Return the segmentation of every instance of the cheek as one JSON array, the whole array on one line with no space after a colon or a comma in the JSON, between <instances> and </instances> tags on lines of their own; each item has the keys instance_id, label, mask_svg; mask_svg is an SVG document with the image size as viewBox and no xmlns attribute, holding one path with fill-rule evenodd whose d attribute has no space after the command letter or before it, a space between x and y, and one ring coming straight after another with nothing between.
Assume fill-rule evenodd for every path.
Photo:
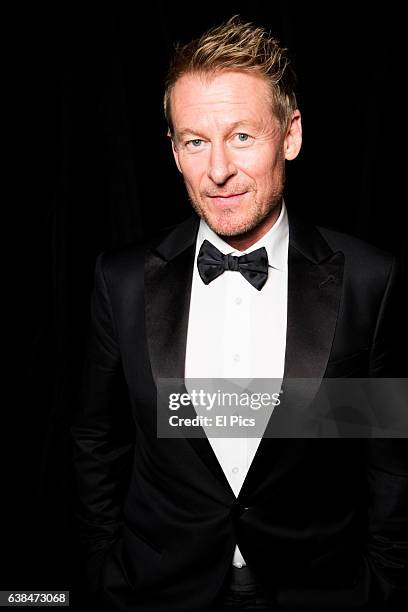
<instances>
[{"instance_id":1,"label":"cheek","mask_svg":"<svg viewBox=\"0 0 408 612\"><path fill-rule=\"evenodd\" d=\"M189 160L188 162L184 161L181 161L181 168L185 182L193 189L197 192L205 174L205 169L202 163L198 160L193 162L193 163Z\"/></svg>"},{"instance_id":2,"label":"cheek","mask_svg":"<svg viewBox=\"0 0 408 612\"><path fill-rule=\"evenodd\" d=\"M240 164L240 170L249 177L256 183L259 189L271 184L278 170L275 158L271 158L267 155L263 156L256 155L248 159L243 163Z\"/></svg>"},{"instance_id":3,"label":"cheek","mask_svg":"<svg viewBox=\"0 0 408 612\"><path fill-rule=\"evenodd\" d=\"M277 155L271 156L266 154L264 155L257 155L255 159L251 160L251 163L246 163L245 168L241 166L242 171L249 177L254 184L257 194L256 199L258 203L263 202L268 202L273 195L281 191L283 182L282 161Z\"/></svg>"},{"instance_id":4,"label":"cheek","mask_svg":"<svg viewBox=\"0 0 408 612\"><path fill-rule=\"evenodd\" d=\"M255 147L241 156L237 157L237 165L246 173L254 177L265 177L273 173L278 161L277 151L265 146L258 146L260 147Z\"/></svg>"}]
</instances>

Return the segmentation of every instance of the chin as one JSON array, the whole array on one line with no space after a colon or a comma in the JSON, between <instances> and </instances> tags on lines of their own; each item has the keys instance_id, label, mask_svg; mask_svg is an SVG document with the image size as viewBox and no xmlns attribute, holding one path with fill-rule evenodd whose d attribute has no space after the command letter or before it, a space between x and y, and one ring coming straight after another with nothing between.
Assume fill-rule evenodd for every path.
<instances>
[{"instance_id":1,"label":"chin","mask_svg":"<svg viewBox=\"0 0 408 612\"><path fill-rule=\"evenodd\" d=\"M205 217L204 217L208 225L213 231L221 236L226 236L230 237L237 236L244 234L256 227L258 223L257 220L244 219L240 218L236 219L226 217L222 218L210 215Z\"/></svg>"},{"instance_id":2,"label":"chin","mask_svg":"<svg viewBox=\"0 0 408 612\"><path fill-rule=\"evenodd\" d=\"M261 224L270 211L265 211L254 205L246 206L245 209L240 211L231 209L227 209L220 211L210 209L205 205L190 197L190 201L195 211L200 217L204 219L207 224L214 232L222 237L233 237L243 235L251 231Z\"/></svg>"}]
</instances>

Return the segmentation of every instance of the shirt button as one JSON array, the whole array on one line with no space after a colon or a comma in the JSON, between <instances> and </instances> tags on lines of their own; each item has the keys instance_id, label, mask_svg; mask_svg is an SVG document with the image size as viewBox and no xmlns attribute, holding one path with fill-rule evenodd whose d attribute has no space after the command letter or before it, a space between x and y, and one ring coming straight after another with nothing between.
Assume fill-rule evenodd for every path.
<instances>
[{"instance_id":1,"label":"shirt button","mask_svg":"<svg viewBox=\"0 0 408 612\"><path fill-rule=\"evenodd\" d=\"M238 562L234 562L233 565L237 568L242 568L243 566L243 564L241 562L237 561Z\"/></svg>"},{"instance_id":2,"label":"shirt button","mask_svg":"<svg viewBox=\"0 0 408 612\"><path fill-rule=\"evenodd\" d=\"M238 305L242 303L242 298L239 296L235 298L235 303Z\"/></svg>"},{"instance_id":3,"label":"shirt button","mask_svg":"<svg viewBox=\"0 0 408 612\"><path fill-rule=\"evenodd\" d=\"M237 467L233 467L232 469L232 473L237 474L239 472L239 468Z\"/></svg>"},{"instance_id":4,"label":"shirt button","mask_svg":"<svg viewBox=\"0 0 408 612\"><path fill-rule=\"evenodd\" d=\"M233 361L235 362L239 362L240 360L240 356L239 354L235 354L233 357Z\"/></svg>"}]
</instances>

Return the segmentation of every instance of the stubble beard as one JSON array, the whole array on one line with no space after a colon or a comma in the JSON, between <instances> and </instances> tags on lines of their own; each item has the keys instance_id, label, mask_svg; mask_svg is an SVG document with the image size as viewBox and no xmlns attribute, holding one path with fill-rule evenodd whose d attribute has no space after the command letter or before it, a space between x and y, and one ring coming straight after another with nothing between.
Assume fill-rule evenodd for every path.
<instances>
[{"instance_id":1,"label":"stubble beard","mask_svg":"<svg viewBox=\"0 0 408 612\"><path fill-rule=\"evenodd\" d=\"M253 231L267 219L270 218L281 204L284 184L282 180L282 185L273 193L266 205L257 201L254 199L249 210L247 210L244 219L234 219L237 215L235 208L225 208L220 216L217 218L209 214L205 206L196 200L189 194L189 199L194 210L198 216L202 218L213 231L221 237L243 237Z\"/></svg>"}]
</instances>

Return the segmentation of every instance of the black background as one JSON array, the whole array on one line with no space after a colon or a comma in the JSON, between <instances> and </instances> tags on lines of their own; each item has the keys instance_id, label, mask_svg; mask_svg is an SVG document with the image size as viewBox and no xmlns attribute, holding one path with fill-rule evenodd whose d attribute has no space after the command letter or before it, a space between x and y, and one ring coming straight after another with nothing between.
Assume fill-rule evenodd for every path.
<instances>
[{"instance_id":1,"label":"black background","mask_svg":"<svg viewBox=\"0 0 408 612\"><path fill-rule=\"evenodd\" d=\"M270 30L290 49L299 79L298 99L303 119L304 142L300 156L287 165L286 202L291 209L300 211L317 223L351 233L397 255L407 281L407 235L406 144L403 137L406 103L404 92L406 54L401 12L390 2L375 7L354 3L231 2L177 3L152 0L144 6L107 4L87 8L70 5L32 11L23 17L30 36L20 36L27 71L21 75L24 92L23 105L30 130L22 141L23 158L20 170L23 183L29 166L33 179L29 186L30 196L19 203L20 224L29 224L25 254L24 305L28 313L18 367L20 387L26 399L15 406L20 426L13 453L2 466L12 480L9 496L11 515L4 523L2 589L71 589L72 600L81 602L82 577L73 525L74 487L70 461L69 421L81 370L95 260L100 251L138 240L150 232L185 218L191 212L182 180L174 165L162 110L163 78L174 41L187 40L236 13Z\"/></svg>"}]
</instances>

